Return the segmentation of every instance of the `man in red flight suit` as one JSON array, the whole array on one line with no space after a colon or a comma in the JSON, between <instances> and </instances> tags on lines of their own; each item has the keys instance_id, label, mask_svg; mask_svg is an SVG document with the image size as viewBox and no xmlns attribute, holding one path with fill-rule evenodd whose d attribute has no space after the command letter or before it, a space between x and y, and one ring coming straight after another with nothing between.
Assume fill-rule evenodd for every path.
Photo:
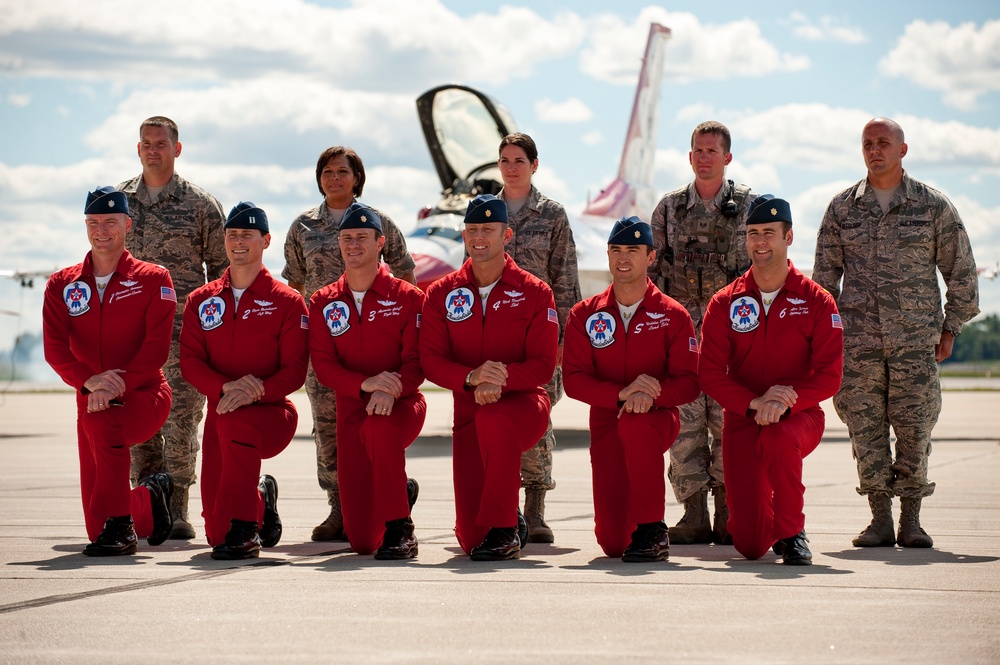
<instances>
[{"instance_id":1,"label":"man in red flight suit","mask_svg":"<svg viewBox=\"0 0 1000 665\"><path fill-rule=\"evenodd\" d=\"M137 535L146 537L150 545L160 545L166 538L173 522L169 504L173 489L172 477L164 472L152 474L131 491L129 485L129 447L147 439L165 423L172 397L161 368L167 357L176 296L169 273L164 268L134 259L124 248L125 236L131 226L127 198L112 187L102 187L88 194L85 209L87 233L92 248L82 263L58 271L47 280L43 310L44 347L46 360L66 383L77 389L78 433L82 500L89 543L83 553L90 556L126 555L137 552Z\"/></svg>"},{"instance_id":2,"label":"man in red flight suit","mask_svg":"<svg viewBox=\"0 0 1000 665\"><path fill-rule=\"evenodd\" d=\"M409 283L393 277L378 260L385 241L379 214L357 201L348 208L341 222L338 241L346 272L340 279L316 292L310 300L310 355L317 379L336 393L339 487L345 532L356 554L375 553L376 560L412 559L419 551L410 514L418 484L405 475L405 450L420 433L426 414L426 403L418 388L423 380L418 348L419 323L424 295Z\"/></svg>"},{"instance_id":3,"label":"man in red flight suit","mask_svg":"<svg viewBox=\"0 0 1000 665\"><path fill-rule=\"evenodd\" d=\"M811 565L812 559L804 529L802 460L818 446L826 423L819 403L837 393L842 377L843 329L834 300L821 286L803 276L787 259L787 247L792 243L792 219L788 203L766 194L753 201L747 222L747 246L753 267L713 297L704 319L699 379L703 390L724 407L723 464L730 518L728 524L736 549L748 559L758 559L772 546L788 565Z\"/></svg>"},{"instance_id":4,"label":"man in red flight suit","mask_svg":"<svg viewBox=\"0 0 1000 665\"><path fill-rule=\"evenodd\" d=\"M276 480L270 475L260 476L261 460L272 458L285 449L293 437L297 423L297 411L287 396L304 384L308 359L308 316L301 294L273 278L262 263L262 253L271 243L266 213L249 202L241 202L232 209L225 224L225 246L230 265L221 278L193 291L186 301L180 343L180 364L183 377L208 399L208 411L203 438L201 493L208 543L213 546L212 558L229 560L259 557L260 546L272 547L278 543L282 529L276 506L278 492Z\"/></svg>"},{"instance_id":5,"label":"man in red flight suit","mask_svg":"<svg viewBox=\"0 0 1000 665\"><path fill-rule=\"evenodd\" d=\"M558 339L558 321L551 289L537 278L520 269L504 251L514 232L509 228L506 204L492 195L479 195L468 204L463 235L469 258L459 270L432 284L427 292L422 319L420 339L421 362L427 378L454 393L453 463L456 509L456 535L463 550L474 560L504 560L520 557L519 518L520 461L522 453L532 447L546 431L551 404L544 387L554 373Z\"/></svg>"},{"instance_id":6,"label":"man in red flight suit","mask_svg":"<svg viewBox=\"0 0 1000 665\"><path fill-rule=\"evenodd\" d=\"M604 292L577 304L570 312L564 340L564 384L568 396L590 404L591 453L596 537L605 554L630 562L665 561L669 554L668 529L663 520L665 504L664 456L679 432L678 406L694 400L700 392L697 382L698 349L691 317L683 306L657 289L645 273L655 259L651 226L634 216L616 221L609 238L608 257L613 284Z\"/></svg>"}]
</instances>

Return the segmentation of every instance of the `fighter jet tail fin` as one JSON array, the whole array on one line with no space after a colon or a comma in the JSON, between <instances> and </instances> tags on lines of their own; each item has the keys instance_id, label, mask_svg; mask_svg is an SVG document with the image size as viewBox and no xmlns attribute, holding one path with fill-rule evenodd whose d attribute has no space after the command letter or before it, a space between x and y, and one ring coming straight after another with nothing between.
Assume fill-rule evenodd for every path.
<instances>
[{"instance_id":1,"label":"fighter jet tail fin","mask_svg":"<svg viewBox=\"0 0 1000 665\"><path fill-rule=\"evenodd\" d=\"M655 192L653 188L653 173L665 46L670 34L670 28L654 23L650 29L618 172L617 178L586 206L583 212L584 216L617 218L635 215L647 220L655 203Z\"/></svg>"}]
</instances>

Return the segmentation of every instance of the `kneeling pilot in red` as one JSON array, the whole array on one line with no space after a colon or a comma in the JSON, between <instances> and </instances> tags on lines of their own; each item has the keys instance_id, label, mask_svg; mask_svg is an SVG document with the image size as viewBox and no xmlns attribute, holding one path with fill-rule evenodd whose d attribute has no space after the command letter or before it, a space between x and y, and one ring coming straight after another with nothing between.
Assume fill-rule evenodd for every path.
<instances>
[{"instance_id":1,"label":"kneeling pilot in red","mask_svg":"<svg viewBox=\"0 0 1000 665\"><path fill-rule=\"evenodd\" d=\"M271 475L260 476L261 460L272 458L285 449L296 431L297 411L287 396L304 385L308 356L308 316L301 294L273 279L262 263L262 253L271 244L266 212L246 201L232 208L225 224L225 246L230 265L222 277L192 292L186 302L181 338L180 364L183 377L208 399L208 411L204 430L201 492L207 537L214 559L240 559L257 557L261 546L274 547L281 537L282 527L276 508L279 487Z\"/></svg>"},{"instance_id":2,"label":"kneeling pilot in red","mask_svg":"<svg viewBox=\"0 0 1000 665\"><path fill-rule=\"evenodd\" d=\"M160 545L169 534L173 522L169 506L174 484L169 473L154 473L129 490L129 446L148 440L166 421L172 396L161 369L168 355L176 297L168 270L133 258L124 248L125 236L131 226L127 197L108 185L88 194L85 210L88 237L92 248L83 262L52 274L46 286L43 317L45 359L66 383L77 389L77 423L82 499L89 543L83 553L90 556L128 555L137 551L137 535L147 538L149 545Z\"/></svg>"},{"instance_id":3,"label":"kneeling pilot in red","mask_svg":"<svg viewBox=\"0 0 1000 665\"><path fill-rule=\"evenodd\" d=\"M792 240L792 219L788 203L766 194L753 201L747 222L747 247L752 263L750 270L715 295L709 305L702 329L702 350L699 378L703 390L724 407L723 462L729 512L728 528L737 550L750 560L760 558L771 546L787 565L811 565L812 559L804 528L803 459L819 445L825 422L820 402L835 395L842 376L843 331L836 305L830 294L796 270L786 256Z\"/></svg>"},{"instance_id":4,"label":"kneeling pilot in red","mask_svg":"<svg viewBox=\"0 0 1000 665\"><path fill-rule=\"evenodd\" d=\"M310 300L310 348L312 365L319 381L336 393L339 489L345 532L355 552L385 560L410 559L419 551L410 514L419 485L405 474L405 450L420 433L426 413L426 403L418 388L423 380L418 351L418 329L424 295L415 287L393 276L378 261L385 239L379 214L360 203L350 205L340 224L338 241L346 272L339 280L317 291Z\"/></svg>"},{"instance_id":5,"label":"kneeling pilot in red","mask_svg":"<svg viewBox=\"0 0 1000 665\"><path fill-rule=\"evenodd\" d=\"M605 554L631 562L667 560L669 551L668 530L663 520L665 504L664 456L679 432L678 406L696 398L699 393L697 381L698 351L691 318L684 307L658 290L645 274L655 259L651 227L634 216L616 221L608 241L608 256L613 284L602 293L579 303L571 310L565 335L564 378L567 395L590 404L591 455L596 537Z\"/></svg>"},{"instance_id":6,"label":"kneeling pilot in red","mask_svg":"<svg viewBox=\"0 0 1000 665\"><path fill-rule=\"evenodd\" d=\"M551 288L516 265L503 249L512 237L505 202L490 195L480 195L468 204L463 235L469 258L460 269L429 286L422 316L420 340L421 362L427 378L454 393L453 460L456 512L456 535L463 550L474 560L502 560L518 558L528 532L519 510L520 466L522 453L535 445L547 428L551 404L544 387L554 374L558 340L558 320Z\"/></svg>"}]
</instances>

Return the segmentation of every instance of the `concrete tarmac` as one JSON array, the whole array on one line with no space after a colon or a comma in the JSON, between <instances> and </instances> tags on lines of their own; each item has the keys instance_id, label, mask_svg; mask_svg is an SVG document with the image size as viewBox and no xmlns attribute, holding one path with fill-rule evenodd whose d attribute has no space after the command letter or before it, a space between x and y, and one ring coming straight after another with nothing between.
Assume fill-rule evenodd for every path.
<instances>
[{"instance_id":1,"label":"concrete tarmac","mask_svg":"<svg viewBox=\"0 0 1000 665\"><path fill-rule=\"evenodd\" d=\"M805 462L807 528L815 561L812 567L785 567L771 553L756 562L742 559L731 546L672 546L669 563L629 564L603 556L594 537L586 406L565 398L553 411L559 446L553 457L558 488L547 496L547 518L557 537L554 545L528 544L520 561L476 564L462 554L454 537L450 447L450 394L431 391L427 426L408 454L408 473L420 481L420 498L413 511L421 554L412 562L381 562L352 554L347 543L310 543L311 528L327 515L325 496L317 486L308 404L303 392L294 396L301 415L298 435L286 451L263 466L278 479L284 532L280 545L247 562L212 561L197 518L198 539L149 547L142 540L137 556L95 560L81 555L86 540L80 503L73 398L69 393L8 392L0 397L0 663L229 663L617 663L622 662L755 663L1000 663L1000 392L946 392L929 468L938 490L924 504L922 523L936 541L933 550L853 549L850 541L870 520L866 502L855 491L857 480L846 429L829 407L825 440ZM670 495L667 500L667 522L673 524L683 512ZM192 515L202 509L195 486Z\"/></svg>"}]
</instances>

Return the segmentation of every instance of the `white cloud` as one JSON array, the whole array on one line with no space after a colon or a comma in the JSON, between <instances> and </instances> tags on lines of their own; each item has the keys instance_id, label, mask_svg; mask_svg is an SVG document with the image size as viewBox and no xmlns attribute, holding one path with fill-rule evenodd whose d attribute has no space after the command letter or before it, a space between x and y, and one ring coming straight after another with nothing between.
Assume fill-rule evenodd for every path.
<instances>
[{"instance_id":1,"label":"white cloud","mask_svg":"<svg viewBox=\"0 0 1000 665\"><path fill-rule=\"evenodd\" d=\"M654 187L662 191L672 190L693 179L693 173L689 162L688 153L679 151L672 149L657 149L654 158Z\"/></svg>"},{"instance_id":2,"label":"white cloud","mask_svg":"<svg viewBox=\"0 0 1000 665\"><path fill-rule=\"evenodd\" d=\"M832 107L824 104L787 104L755 113L725 112L726 116L739 115L738 119L727 123L733 133L735 144L751 146L738 152L746 160L820 171L834 171L840 169L860 171L864 168L860 150L860 138L863 127L872 118L872 112L860 109ZM1000 168L1000 128L977 127L954 121L943 122L902 114L893 117L904 129L909 150L903 165L976 166L992 169Z\"/></svg>"},{"instance_id":3,"label":"white cloud","mask_svg":"<svg viewBox=\"0 0 1000 665\"><path fill-rule=\"evenodd\" d=\"M867 42L867 37L860 27L852 26L840 19L830 16L821 16L818 26L801 12L796 11L791 14L790 19L793 26L793 33L798 37L811 41L831 41L849 44L859 44Z\"/></svg>"},{"instance_id":4,"label":"white cloud","mask_svg":"<svg viewBox=\"0 0 1000 665\"><path fill-rule=\"evenodd\" d=\"M1000 259L1000 236L997 232L997 225L996 221L1000 216L1000 206L990 208L985 206L981 202L966 196L957 196L951 199L961 217L969 235L978 266L991 265Z\"/></svg>"},{"instance_id":5,"label":"white cloud","mask_svg":"<svg viewBox=\"0 0 1000 665\"><path fill-rule=\"evenodd\" d=\"M903 127L908 148L903 164L922 164L970 167L979 167L997 173L1000 168L1000 127L976 127L956 121L943 122L915 116L901 115L894 118Z\"/></svg>"},{"instance_id":6,"label":"white cloud","mask_svg":"<svg viewBox=\"0 0 1000 665\"><path fill-rule=\"evenodd\" d=\"M664 71L669 80L684 82L699 79L721 79L733 77L759 77L778 71L800 71L811 66L808 57L782 52L762 35L758 24L748 18L717 24L703 24L695 14L684 12L669 12L659 7L650 6L642 10L631 24L626 24L617 16L609 14L602 15L592 21L588 43L581 52L581 67L584 72L600 80L623 85L633 85L641 65L642 52L651 21L670 27L671 35L667 44Z\"/></svg>"},{"instance_id":7,"label":"white cloud","mask_svg":"<svg viewBox=\"0 0 1000 665\"><path fill-rule=\"evenodd\" d=\"M389 154L405 151L420 151L422 142L411 95L353 90L349 92L309 78L275 75L198 89L151 88L135 92L126 97L101 125L87 133L85 140L93 150L108 153L126 151L133 155L138 135L138 119L160 114L173 118L178 123L184 152L213 153L209 158L214 161L275 161L293 143L300 139L310 147L309 160L320 154L316 146L327 143L331 136L365 137L369 144ZM272 147L268 141L278 141L281 145Z\"/></svg>"},{"instance_id":8,"label":"white cloud","mask_svg":"<svg viewBox=\"0 0 1000 665\"><path fill-rule=\"evenodd\" d=\"M153 81L165 86L185 81L221 81L262 76L291 69L339 85L419 88L447 79L500 82L530 75L537 62L566 55L577 47L584 34L584 22L573 13L561 13L549 21L527 8L508 7L463 18L435 0L371 0L344 8L322 7L299 0L215 0L172 0L169 20L151 20L145 11L123 11L120 0L23 2L0 0L0 66L9 73L25 77L60 77L133 83ZM498 45L506 45L516 33L518 48L505 48L498 58Z\"/></svg>"},{"instance_id":9,"label":"white cloud","mask_svg":"<svg viewBox=\"0 0 1000 665\"><path fill-rule=\"evenodd\" d=\"M579 200L583 198L584 192L574 190L552 169L540 160L540 165L532 180L533 184L548 197L559 202L568 208L574 207Z\"/></svg>"},{"instance_id":10,"label":"white cloud","mask_svg":"<svg viewBox=\"0 0 1000 665\"><path fill-rule=\"evenodd\" d=\"M788 104L753 113L736 113L737 119L726 123L734 135L734 148L742 146L736 153L746 160L824 171L843 169L856 169L863 165L860 154L860 137L862 128L872 115L862 110L836 108L817 103L813 104Z\"/></svg>"},{"instance_id":11,"label":"white cloud","mask_svg":"<svg viewBox=\"0 0 1000 665\"><path fill-rule=\"evenodd\" d=\"M562 123L576 123L588 121L592 118L593 114L591 110L584 102L577 98L571 97L559 103L547 98L539 100L535 105L535 111L538 118L543 122Z\"/></svg>"},{"instance_id":12,"label":"white cloud","mask_svg":"<svg viewBox=\"0 0 1000 665\"><path fill-rule=\"evenodd\" d=\"M680 108L676 114L676 119L684 125L691 124L692 128L707 118L711 118L716 117L717 111L712 105L700 102L686 105Z\"/></svg>"},{"instance_id":13,"label":"white cloud","mask_svg":"<svg viewBox=\"0 0 1000 665\"><path fill-rule=\"evenodd\" d=\"M604 141L604 135L598 130L592 130L582 136L581 140L585 145L592 146L600 144Z\"/></svg>"},{"instance_id":14,"label":"white cloud","mask_svg":"<svg viewBox=\"0 0 1000 665\"><path fill-rule=\"evenodd\" d=\"M757 194L770 193L782 198L782 181L777 168L774 164L763 162L746 162L734 158L727 168L727 177L734 180L734 182L748 184Z\"/></svg>"},{"instance_id":15,"label":"white cloud","mask_svg":"<svg viewBox=\"0 0 1000 665\"><path fill-rule=\"evenodd\" d=\"M942 21L929 22L918 20L909 24L893 49L879 63L880 71L890 76L903 77L919 86L944 93L944 101L954 107L964 110L973 110L980 95L1000 89L1000 20L987 21L979 29L973 22L952 26Z\"/></svg>"},{"instance_id":16,"label":"white cloud","mask_svg":"<svg viewBox=\"0 0 1000 665\"><path fill-rule=\"evenodd\" d=\"M14 107L27 107L31 102L32 98L31 94L9 93L6 99L7 104Z\"/></svg>"}]
</instances>

